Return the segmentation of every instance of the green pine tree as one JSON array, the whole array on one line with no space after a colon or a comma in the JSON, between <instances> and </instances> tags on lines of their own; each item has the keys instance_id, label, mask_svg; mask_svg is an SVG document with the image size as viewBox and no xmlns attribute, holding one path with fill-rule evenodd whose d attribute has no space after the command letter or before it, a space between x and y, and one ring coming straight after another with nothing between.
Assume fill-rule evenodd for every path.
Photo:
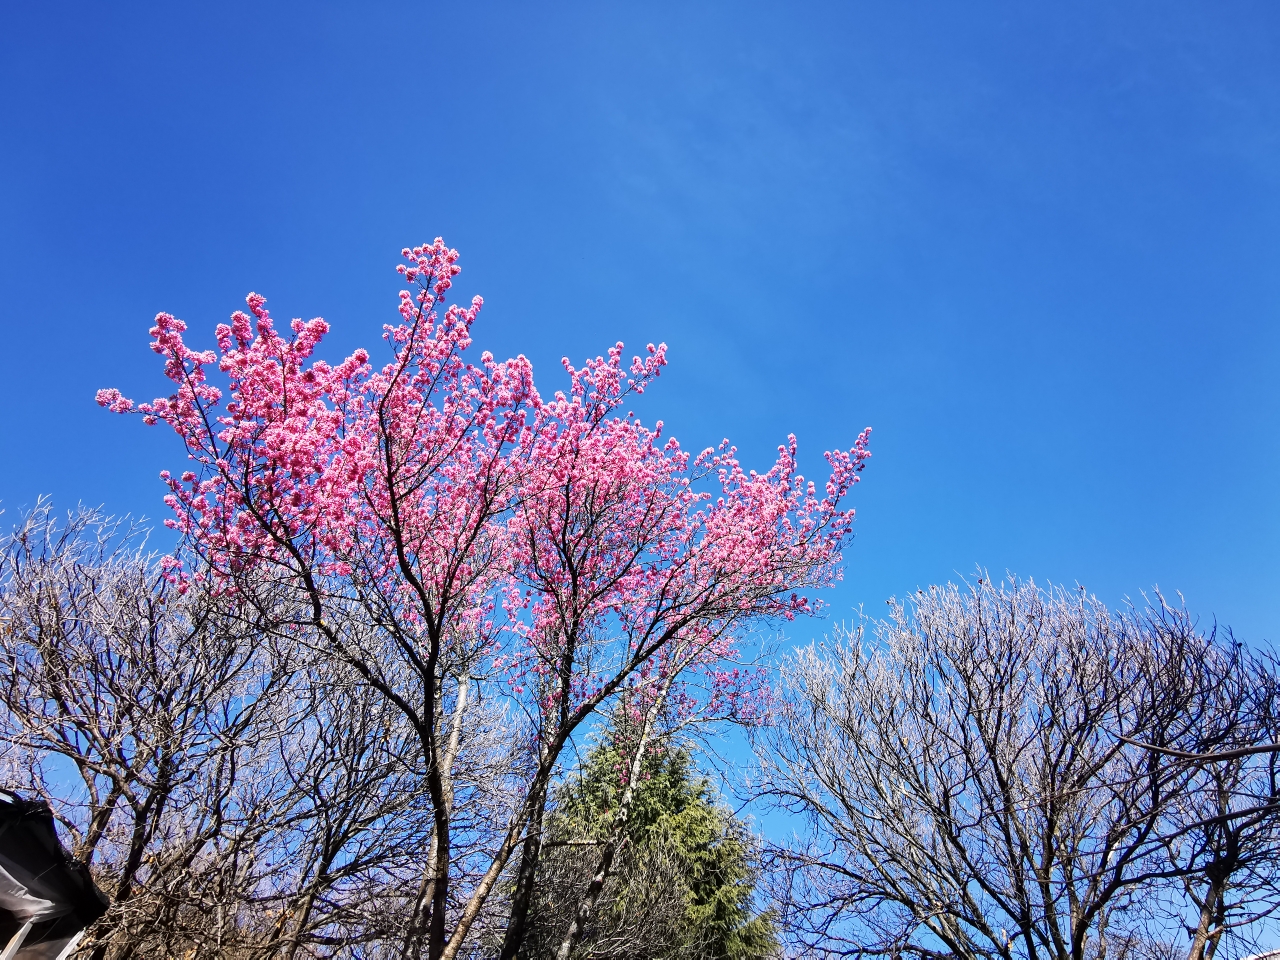
<instances>
[{"instance_id":1,"label":"green pine tree","mask_svg":"<svg viewBox=\"0 0 1280 960\"><path fill-rule=\"evenodd\" d=\"M575 957L644 960L760 960L776 955L776 939L770 916L754 911L753 896L758 869L748 828L717 800L712 783L698 771L686 746L658 745L646 756L615 875L607 885ZM608 729L589 753L580 771L559 791L548 825L548 842L541 871L529 957L547 956L555 950L597 862L596 845L607 835L622 791L621 772L626 768L616 729Z\"/></svg>"}]
</instances>

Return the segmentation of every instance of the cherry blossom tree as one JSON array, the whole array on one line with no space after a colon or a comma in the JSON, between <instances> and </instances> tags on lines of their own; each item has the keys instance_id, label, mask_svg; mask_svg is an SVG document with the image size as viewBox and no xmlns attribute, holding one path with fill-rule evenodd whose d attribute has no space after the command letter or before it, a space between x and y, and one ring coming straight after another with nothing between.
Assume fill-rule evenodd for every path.
<instances>
[{"instance_id":1,"label":"cherry blossom tree","mask_svg":"<svg viewBox=\"0 0 1280 960\"><path fill-rule=\"evenodd\" d=\"M703 678L674 694L713 711L741 696L742 680L722 668L739 631L750 624L811 613L816 608L803 592L833 583L854 516L843 503L869 455L865 430L849 450L827 453L831 474L821 492L798 472L794 437L765 474L743 469L728 443L693 456L625 410L667 363L664 344L624 365L621 343L578 369L564 361L570 386L547 400L538 395L527 358L465 360L482 300L438 309L458 272L457 253L440 240L405 252L399 323L383 329L393 357L378 369L360 349L334 367L312 356L328 328L323 320L293 320L290 337L278 333L260 295L216 330L217 350L197 351L186 345L184 322L160 313L151 334L175 393L137 406L114 390L99 391L100 405L171 425L187 448L192 467L176 478L165 472L174 526L200 557L216 590L247 594L264 581L292 593L306 613L277 624L281 635L336 655L408 718L422 752L433 823L421 897L410 924L423 931L428 958L456 956L509 865L516 873L501 954L513 958L523 939L548 794L563 751L583 724L621 696L670 698L680 677ZM506 822L483 845L453 837L459 812L473 801L453 769L466 750L467 712L482 694L506 701L523 758L506 771L512 790ZM226 394L209 379L215 365L227 382Z\"/></svg>"}]
</instances>

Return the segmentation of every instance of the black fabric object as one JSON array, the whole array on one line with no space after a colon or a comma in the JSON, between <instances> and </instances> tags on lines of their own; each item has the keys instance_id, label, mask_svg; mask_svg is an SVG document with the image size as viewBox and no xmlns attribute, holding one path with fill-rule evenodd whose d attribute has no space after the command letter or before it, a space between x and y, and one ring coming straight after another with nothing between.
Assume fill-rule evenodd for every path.
<instances>
[{"instance_id":1,"label":"black fabric object","mask_svg":"<svg viewBox=\"0 0 1280 960\"><path fill-rule=\"evenodd\" d=\"M42 801L23 799L15 794L0 790L0 870L26 889L33 905L46 900L53 906L43 908L44 918L37 920L24 941L24 947L44 942L69 938L95 921L107 911L108 903L94 884L86 866L72 859L58 840L50 807ZM0 908L0 950L29 919L20 909Z\"/></svg>"}]
</instances>

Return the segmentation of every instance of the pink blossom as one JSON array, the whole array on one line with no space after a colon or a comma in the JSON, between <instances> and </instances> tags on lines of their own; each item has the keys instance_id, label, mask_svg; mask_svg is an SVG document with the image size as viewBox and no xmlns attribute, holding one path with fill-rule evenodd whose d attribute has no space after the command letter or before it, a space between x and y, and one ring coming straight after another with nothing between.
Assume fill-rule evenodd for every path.
<instances>
[{"instance_id":1,"label":"pink blossom","mask_svg":"<svg viewBox=\"0 0 1280 960\"><path fill-rule=\"evenodd\" d=\"M653 384L668 361L665 343L625 361L621 342L577 368L565 358L566 389L542 398L524 355L497 363L488 351L466 361L482 300L439 308L460 270L457 252L437 240L403 251L397 322L382 328L391 358L378 368L362 348L334 365L315 357L330 327L322 319L294 319L282 335L258 293L213 332L217 350L198 351L187 346L183 321L158 313L150 333L174 392L137 407L113 389L98 391L98 404L170 425L185 445L191 467L178 477L163 472L172 519L219 590L248 591L264 581L293 591L315 632L341 648L338 624L353 602L388 634L389 671L417 671L432 692L445 667L483 654L537 727L541 777L583 719L625 692L637 710L666 702L679 722L718 717L747 720L765 715L771 698L763 673L736 667L737 645L751 628L816 611L811 593L835 583L855 515L844 503L869 457L867 429L848 450L827 453L830 474L820 489L798 473L796 439L790 436L767 472L745 471L728 442L694 455L626 411L626 404ZM227 395L207 381L214 365L227 382ZM188 573L166 570L182 584Z\"/></svg>"}]
</instances>

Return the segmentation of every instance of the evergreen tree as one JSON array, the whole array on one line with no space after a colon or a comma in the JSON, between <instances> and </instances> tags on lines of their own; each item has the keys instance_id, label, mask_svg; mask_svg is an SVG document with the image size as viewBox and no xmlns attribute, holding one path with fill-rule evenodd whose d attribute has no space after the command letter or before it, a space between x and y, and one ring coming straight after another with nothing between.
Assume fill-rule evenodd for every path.
<instances>
[{"instance_id":1,"label":"evergreen tree","mask_svg":"<svg viewBox=\"0 0 1280 960\"><path fill-rule=\"evenodd\" d=\"M753 897L758 870L750 831L717 798L710 780L698 773L688 747L663 743L652 745L644 761L617 870L608 882L575 958L646 960L749 960L774 956L777 942L770 916L754 912ZM532 958L552 955L594 870L594 851L611 828L612 814L623 790L622 773L628 766L617 726L609 728L588 755L579 772L560 790L549 822L548 855L539 876L535 921L526 954Z\"/></svg>"}]
</instances>

